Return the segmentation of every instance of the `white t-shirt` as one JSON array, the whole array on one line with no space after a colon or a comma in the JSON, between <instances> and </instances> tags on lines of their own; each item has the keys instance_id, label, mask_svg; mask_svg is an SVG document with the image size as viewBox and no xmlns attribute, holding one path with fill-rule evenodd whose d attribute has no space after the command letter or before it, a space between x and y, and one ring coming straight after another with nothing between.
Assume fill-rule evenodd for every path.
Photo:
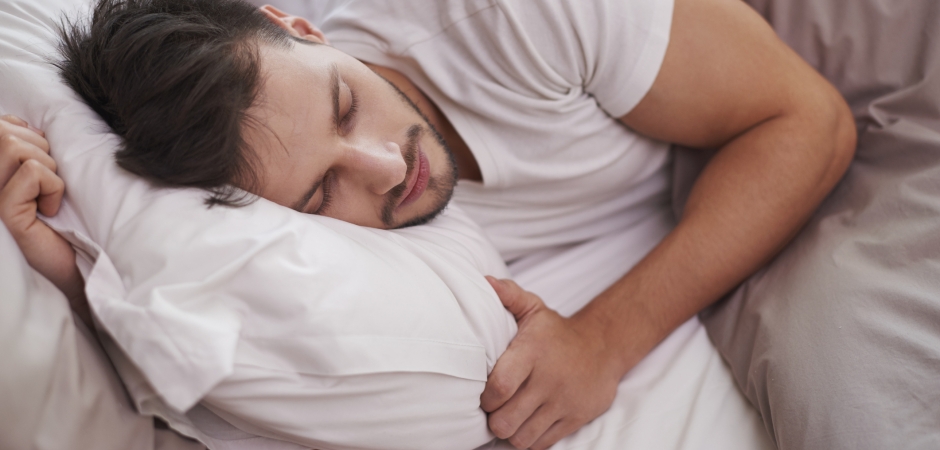
<instances>
[{"instance_id":1,"label":"white t-shirt","mask_svg":"<svg viewBox=\"0 0 940 450\"><path fill-rule=\"evenodd\" d=\"M650 89L662 62L669 39L673 0L344 0L301 3L305 11L292 11L312 19L337 48L361 60L393 68L407 75L445 114L477 158L484 182L460 181L454 199L481 225L506 261L546 248L576 243L626 227L666 208L669 200L669 145L639 136L614 120L630 111Z\"/></svg>"}]
</instances>

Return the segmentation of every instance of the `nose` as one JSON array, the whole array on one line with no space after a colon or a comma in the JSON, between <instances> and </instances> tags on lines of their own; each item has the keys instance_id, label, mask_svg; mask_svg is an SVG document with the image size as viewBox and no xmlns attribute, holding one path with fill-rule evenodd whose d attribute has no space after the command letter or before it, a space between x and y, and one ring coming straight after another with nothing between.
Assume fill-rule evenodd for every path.
<instances>
[{"instance_id":1,"label":"nose","mask_svg":"<svg viewBox=\"0 0 940 450\"><path fill-rule=\"evenodd\" d=\"M407 170L407 166L404 160L400 146L396 142L387 141L361 145L352 148L347 153L347 166L365 188L375 194L383 195L396 186L404 181Z\"/></svg>"}]
</instances>

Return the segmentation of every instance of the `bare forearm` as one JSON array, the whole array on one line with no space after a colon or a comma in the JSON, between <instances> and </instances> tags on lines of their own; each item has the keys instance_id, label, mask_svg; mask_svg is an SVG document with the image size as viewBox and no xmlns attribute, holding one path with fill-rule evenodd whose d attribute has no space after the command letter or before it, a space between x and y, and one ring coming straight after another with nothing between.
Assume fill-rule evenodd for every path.
<instances>
[{"instance_id":1,"label":"bare forearm","mask_svg":"<svg viewBox=\"0 0 940 450\"><path fill-rule=\"evenodd\" d=\"M851 158L855 140L854 126L843 104L835 99L831 106L837 110L802 110L766 121L727 143L712 160L695 184L681 221L671 234L631 271L575 316L575 320L584 322L603 336L614 356L621 359L624 371L628 370L670 332L696 313L714 302L769 260L789 241L843 174Z\"/></svg>"},{"instance_id":2,"label":"bare forearm","mask_svg":"<svg viewBox=\"0 0 940 450\"><path fill-rule=\"evenodd\" d=\"M30 265L50 281L69 298L82 297L84 287L83 280L75 263L75 253L68 242L54 231L37 221L23 231L17 234L21 249Z\"/></svg>"},{"instance_id":3,"label":"bare forearm","mask_svg":"<svg viewBox=\"0 0 940 450\"><path fill-rule=\"evenodd\" d=\"M84 281L75 262L75 253L70 244L55 232L40 222L36 221L21 232L17 233L20 237L19 242L23 253L31 266L55 285L67 297L71 308L86 324L91 325L90 313L84 292Z\"/></svg>"}]
</instances>

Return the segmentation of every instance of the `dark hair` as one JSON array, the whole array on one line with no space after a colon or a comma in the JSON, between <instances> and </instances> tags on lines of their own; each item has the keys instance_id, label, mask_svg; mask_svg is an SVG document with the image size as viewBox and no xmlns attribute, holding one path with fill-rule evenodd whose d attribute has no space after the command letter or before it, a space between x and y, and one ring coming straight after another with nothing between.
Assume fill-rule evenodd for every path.
<instances>
[{"instance_id":1,"label":"dark hair","mask_svg":"<svg viewBox=\"0 0 940 450\"><path fill-rule=\"evenodd\" d=\"M288 34L270 22L252 5L242 0L99 0L93 9L92 21L86 27L65 18L59 28L61 61L55 63L63 80L85 100L123 140L114 157L122 168L162 185L206 188L211 194L206 203L236 206L250 202L254 197L239 190L234 183L252 192L261 182L254 168L256 156L249 148L241 132L251 119L246 111L256 102L262 82L259 61L261 43L287 48L292 41Z\"/></svg>"}]
</instances>

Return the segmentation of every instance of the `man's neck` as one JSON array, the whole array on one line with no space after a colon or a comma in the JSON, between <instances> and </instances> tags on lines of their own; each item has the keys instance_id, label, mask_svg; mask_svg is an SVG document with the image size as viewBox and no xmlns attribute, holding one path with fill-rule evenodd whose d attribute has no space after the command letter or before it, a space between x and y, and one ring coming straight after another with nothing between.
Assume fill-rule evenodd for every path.
<instances>
[{"instance_id":1,"label":"man's neck","mask_svg":"<svg viewBox=\"0 0 940 450\"><path fill-rule=\"evenodd\" d=\"M477 161L467 145L447 118L435 104L413 83L403 74L393 69L364 62L370 68L385 78L394 85L410 99L427 118L430 124L438 130L453 153L458 167L458 177L465 180L482 181L482 177Z\"/></svg>"}]
</instances>

